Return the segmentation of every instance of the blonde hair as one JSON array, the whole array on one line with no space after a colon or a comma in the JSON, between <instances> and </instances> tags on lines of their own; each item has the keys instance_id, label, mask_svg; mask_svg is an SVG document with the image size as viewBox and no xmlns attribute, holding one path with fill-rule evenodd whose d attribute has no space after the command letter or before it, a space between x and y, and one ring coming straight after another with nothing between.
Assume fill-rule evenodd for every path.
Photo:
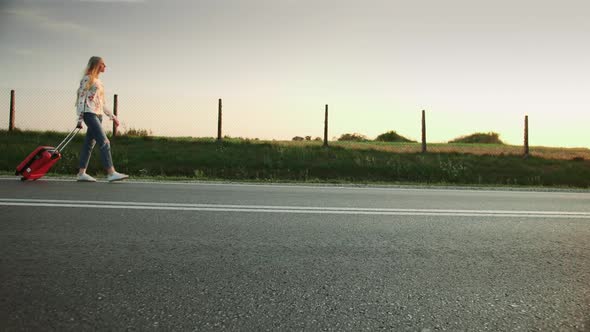
<instances>
[{"instance_id":1,"label":"blonde hair","mask_svg":"<svg viewBox=\"0 0 590 332\"><path fill-rule=\"evenodd\" d=\"M93 85L99 74L100 66L99 66L103 60L101 57L97 56L92 56L89 60L84 75L88 75L89 76L89 80L86 85L84 89L85 90L87 90Z\"/></svg>"}]
</instances>

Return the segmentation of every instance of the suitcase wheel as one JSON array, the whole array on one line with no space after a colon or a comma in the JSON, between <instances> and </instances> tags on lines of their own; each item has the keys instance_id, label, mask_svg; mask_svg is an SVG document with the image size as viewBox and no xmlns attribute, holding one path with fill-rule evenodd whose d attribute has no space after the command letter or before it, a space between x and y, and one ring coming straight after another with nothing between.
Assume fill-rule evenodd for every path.
<instances>
[{"instance_id":1,"label":"suitcase wheel","mask_svg":"<svg viewBox=\"0 0 590 332\"><path fill-rule=\"evenodd\" d=\"M24 181L28 180L24 177L21 177L20 180L24 182Z\"/></svg>"}]
</instances>

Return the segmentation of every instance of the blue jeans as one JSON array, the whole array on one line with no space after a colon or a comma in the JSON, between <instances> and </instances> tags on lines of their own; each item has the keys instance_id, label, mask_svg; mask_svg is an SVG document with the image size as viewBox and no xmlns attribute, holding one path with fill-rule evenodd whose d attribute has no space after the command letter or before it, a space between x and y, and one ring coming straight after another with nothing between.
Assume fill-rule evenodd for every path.
<instances>
[{"instance_id":1,"label":"blue jeans","mask_svg":"<svg viewBox=\"0 0 590 332\"><path fill-rule=\"evenodd\" d=\"M92 151L96 143L99 145L102 163L105 169L113 167L110 145L110 143L102 127L102 116L93 113L85 112L83 115L84 122L87 127L87 131L84 143L81 150L79 168L87 169Z\"/></svg>"}]
</instances>

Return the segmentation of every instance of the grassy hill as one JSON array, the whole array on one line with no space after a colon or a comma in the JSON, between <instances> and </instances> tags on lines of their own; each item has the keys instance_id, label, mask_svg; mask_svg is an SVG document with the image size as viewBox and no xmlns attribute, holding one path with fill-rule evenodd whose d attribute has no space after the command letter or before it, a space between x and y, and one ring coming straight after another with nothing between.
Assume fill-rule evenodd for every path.
<instances>
[{"instance_id":1,"label":"grassy hill","mask_svg":"<svg viewBox=\"0 0 590 332\"><path fill-rule=\"evenodd\" d=\"M421 145L417 143L363 142L331 142L328 148L322 146L322 142L308 141L299 142L287 141L258 141L238 139L228 139L220 143L211 138L122 137L111 138L114 163L117 169L135 177L148 176L169 176L202 179L373 183L421 183L436 184L557 186L590 188L590 149L531 148L531 157L522 158L522 147L488 144L428 144L428 153L420 154ZM44 132L14 132L0 131L0 171L13 172L16 165L38 145L54 145L64 137L66 133ZM52 174L75 174L83 135L78 135L63 154L63 158L52 170ZM99 160L98 152L96 148L88 172L92 174L103 174Z\"/></svg>"},{"instance_id":2,"label":"grassy hill","mask_svg":"<svg viewBox=\"0 0 590 332\"><path fill-rule=\"evenodd\" d=\"M453 140L448 143L466 143L489 144L504 144L500 139L498 133L491 132L489 133L476 133L469 135L460 137Z\"/></svg>"},{"instance_id":3,"label":"grassy hill","mask_svg":"<svg viewBox=\"0 0 590 332\"><path fill-rule=\"evenodd\" d=\"M416 141L411 140L405 137L400 135L395 131L388 131L388 132L381 134L375 139L376 141L387 142L392 142L411 143L416 143Z\"/></svg>"}]
</instances>

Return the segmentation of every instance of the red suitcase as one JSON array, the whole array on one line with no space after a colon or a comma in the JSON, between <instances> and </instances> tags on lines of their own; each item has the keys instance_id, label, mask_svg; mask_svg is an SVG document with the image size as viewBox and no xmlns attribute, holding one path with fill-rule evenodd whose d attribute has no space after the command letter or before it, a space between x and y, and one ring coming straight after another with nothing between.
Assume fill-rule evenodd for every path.
<instances>
[{"instance_id":1,"label":"red suitcase","mask_svg":"<svg viewBox=\"0 0 590 332\"><path fill-rule=\"evenodd\" d=\"M21 175L21 181L30 180L35 180L44 176L59 159L61 159L61 155L60 150L64 148L75 136L80 129L81 128L76 128L66 136L66 137L57 147L45 146L41 146L37 148L22 161L16 168L15 175Z\"/></svg>"}]
</instances>

